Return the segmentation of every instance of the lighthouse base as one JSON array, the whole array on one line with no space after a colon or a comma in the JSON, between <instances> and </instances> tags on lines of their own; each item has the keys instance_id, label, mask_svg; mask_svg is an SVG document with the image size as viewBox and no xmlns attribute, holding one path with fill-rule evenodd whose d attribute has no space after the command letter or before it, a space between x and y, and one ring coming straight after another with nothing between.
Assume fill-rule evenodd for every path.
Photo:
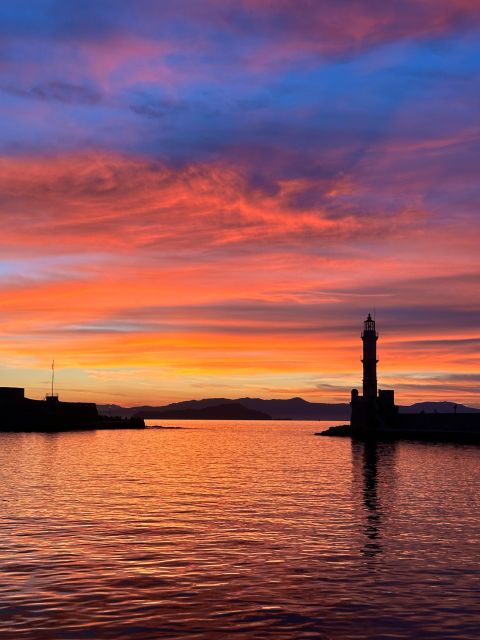
<instances>
[{"instance_id":1,"label":"lighthouse base","mask_svg":"<svg viewBox=\"0 0 480 640\"><path fill-rule=\"evenodd\" d=\"M370 434L375 434L386 429L396 428L398 425L398 408L395 404L394 399L394 391L390 390L380 390L377 397L372 398L358 395L358 391L353 389L351 399L351 408L352 408L350 425L352 432L365 435Z\"/></svg>"}]
</instances>

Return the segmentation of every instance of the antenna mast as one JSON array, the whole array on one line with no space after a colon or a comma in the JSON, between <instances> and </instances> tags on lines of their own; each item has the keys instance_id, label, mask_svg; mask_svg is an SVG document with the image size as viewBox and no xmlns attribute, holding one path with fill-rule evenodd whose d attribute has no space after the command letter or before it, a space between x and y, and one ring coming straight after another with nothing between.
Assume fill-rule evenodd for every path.
<instances>
[{"instance_id":1,"label":"antenna mast","mask_svg":"<svg viewBox=\"0 0 480 640\"><path fill-rule=\"evenodd\" d=\"M55 364L53 359L52 361L52 367L51 386L51 394L52 398L54 394L54 382L55 368Z\"/></svg>"}]
</instances>

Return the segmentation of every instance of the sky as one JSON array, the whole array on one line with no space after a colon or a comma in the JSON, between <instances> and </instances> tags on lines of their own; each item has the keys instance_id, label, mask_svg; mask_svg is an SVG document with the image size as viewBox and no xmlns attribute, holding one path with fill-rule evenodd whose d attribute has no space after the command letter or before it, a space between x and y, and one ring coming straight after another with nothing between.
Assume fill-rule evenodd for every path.
<instances>
[{"instance_id":1,"label":"sky","mask_svg":"<svg viewBox=\"0 0 480 640\"><path fill-rule=\"evenodd\" d=\"M49 386L51 361L55 358L60 398L127 405L156 404L201 397L301 397L317 402L348 401L349 389L361 386L361 327L367 313L375 311L379 333L379 387L396 389L397 401L452 400L480 407L479 165L480 157L480 4L475 0L130 0L2 0L0 12L0 386L24 386L30 397L43 397Z\"/></svg>"}]
</instances>

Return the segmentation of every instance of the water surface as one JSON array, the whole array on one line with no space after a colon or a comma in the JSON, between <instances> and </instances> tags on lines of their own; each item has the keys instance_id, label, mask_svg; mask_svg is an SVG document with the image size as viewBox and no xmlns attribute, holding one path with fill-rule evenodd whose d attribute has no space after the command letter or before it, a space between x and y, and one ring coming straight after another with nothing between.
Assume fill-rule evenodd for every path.
<instances>
[{"instance_id":1,"label":"water surface","mask_svg":"<svg viewBox=\"0 0 480 640\"><path fill-rule=\"evenodd\" d=\"M1 521L0 570L0 638L5 639L133 638L138 639L238 639L465 638L478 638L480 627L480 481L479 474L480 446L403 443L368 446L345 439L312 437L320 423L292 422L245 423L168 421L190 427L183 430L110 431L51 434L0 434Z\"/></svg>"}]
</instances>

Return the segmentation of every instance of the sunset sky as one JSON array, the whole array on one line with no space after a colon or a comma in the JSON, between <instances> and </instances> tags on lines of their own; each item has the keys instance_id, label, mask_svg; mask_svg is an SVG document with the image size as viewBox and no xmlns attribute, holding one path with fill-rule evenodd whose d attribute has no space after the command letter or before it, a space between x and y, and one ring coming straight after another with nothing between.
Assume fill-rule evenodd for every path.
<instances>
[{"instance_id":1,"label":"sunset sky","mask_svg":"<svg viewBox=\"0 0 480 640\"><path fill-rule=\"evenodd\" d=\"M361 385L361 325L367 313L375 309L379 332L379 387L395 387L399 403L449 399L480 407L480 179L480 3L476 0L5 0L0 3L1 168L0 173L0 386L24 386L31 397L42 397L48 389L51 361L55 357L60 398L132 405L208 397L301 397L314 401L346 401L351 387Z\"/></svg>"}]
</instances>

